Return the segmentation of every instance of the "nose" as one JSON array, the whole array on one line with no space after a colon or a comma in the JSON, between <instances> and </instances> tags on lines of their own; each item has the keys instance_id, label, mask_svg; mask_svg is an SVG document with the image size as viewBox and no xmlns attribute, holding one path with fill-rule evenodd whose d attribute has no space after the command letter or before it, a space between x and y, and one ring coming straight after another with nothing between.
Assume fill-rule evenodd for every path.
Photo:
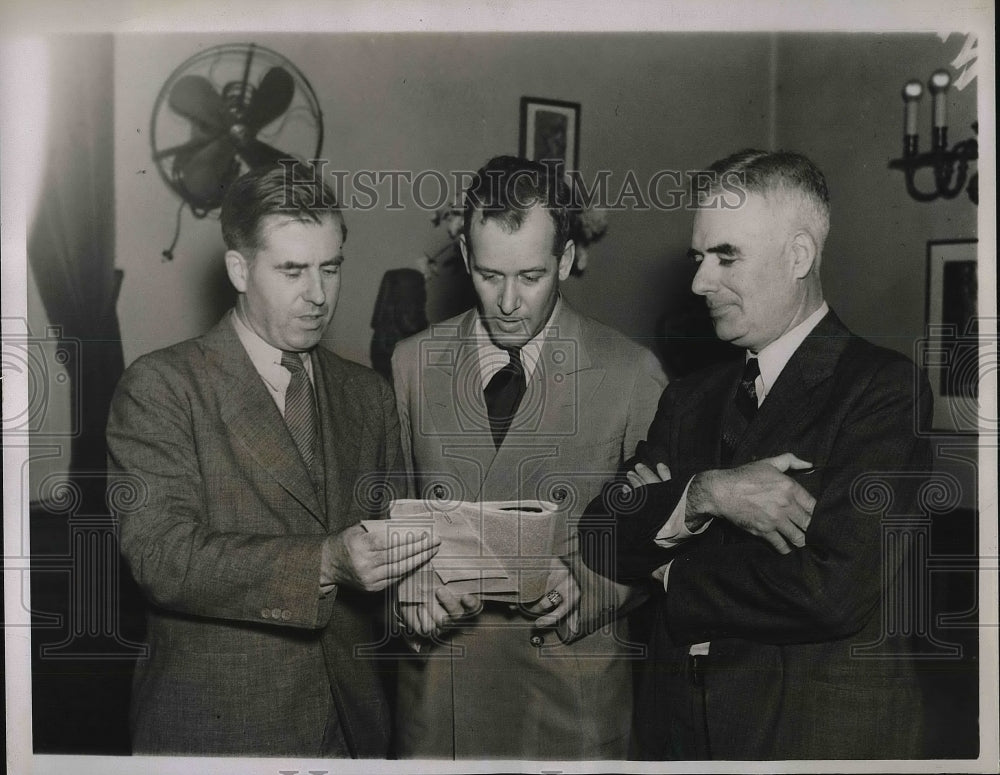
<instances>
[{"instance_id":1,"label":"nose","mask_svg":"<svg viewBox=\"0 0 1000 775\"><path fill-rule=\"evenodd\" d=\"M714 290L716 286L714 271L710 268L713 262L709 256L705 256L698 265L698 268L692 282L692 290L695 294L704 296Z\"/></svg>"},{"instance_id":2,"label":"nose","mask_svg":"<svg viewBox=\"0 0 1000 775\"><path fill-rule=\"evenodd\" d=\"M326 293L320 272L306 272L306 284L302 295L303 299L317 306L322 306L326 300Z\"/></svg>"},{"instance_id":3,"label":"nose","mask_svg":"<svg viewBox=\"0 0 1000 775\"><path fill-rule=\"evenodd\" d=\"M497 301L498 307L503 315L509 315L516 311L520 305L520 300L515 278L506 278L504 282L500 295Z\"/></svg>"}]
</instances>

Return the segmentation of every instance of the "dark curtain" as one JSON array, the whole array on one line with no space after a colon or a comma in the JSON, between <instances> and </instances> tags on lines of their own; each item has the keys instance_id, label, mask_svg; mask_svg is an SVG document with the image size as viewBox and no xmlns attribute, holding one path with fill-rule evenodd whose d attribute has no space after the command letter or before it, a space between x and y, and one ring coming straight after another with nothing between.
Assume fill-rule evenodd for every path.
<instances>
[{"instance_id":1,"label":"dark curtain","mask_svg":"<svg viewBox=\"0 0 1000 775\"><path fill-rule=\"evenodd\" d=\"M67 354L75 360L66 365L73 384L71 410L78 418L79 432L71 441L71 478L83 489L82 513L102 513L104 484L99 475L105 468L104 430L112 391L123 370L123 358L115 304L122 274L115 269L113 117L113 40L111 35L77 35L50 38L49 109L45 158L38 160L44 175L37 212L28 241L28 258L50 323L61 328Z\"/></svg>"}]
</instances>

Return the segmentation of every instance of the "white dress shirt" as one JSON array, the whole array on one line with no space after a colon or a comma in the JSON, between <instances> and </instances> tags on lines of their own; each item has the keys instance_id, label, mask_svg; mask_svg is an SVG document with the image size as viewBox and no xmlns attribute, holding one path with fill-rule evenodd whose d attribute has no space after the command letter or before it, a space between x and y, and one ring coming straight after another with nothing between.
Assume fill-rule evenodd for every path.
<instances>
[{"instance_id":1,"label":"white dress shirt","mask_svg":"<svg viewBox=\"0 0 1000 775\"><path fill-rule=\"evenodd\" d=\"M510 351L498 347L491 339L487 330L480 317L477 315L474 327L474 334L477 343L480 372L484 389L495 374L510 363ZM562 305L560 296L542 330L520 348L520 356L525 375L526 383L533 375L541 355L541 348L549 331L554 328Z\"/></svg>"},{"instance_id":2,"label":"white dress shirt","mask_svg":"<svg viewBox=\"0 0 1000 775\"><path fill-rule=\"evenodd\" d=\"M243 319L237 308L231 312L235 331L280 412L284 417L285 395L292 376L290 372L280 364L283 351L271 345L259 336ZM315 385L310 354L306 352L299 354L311 382Z\"/></svg>"}]
</instances>

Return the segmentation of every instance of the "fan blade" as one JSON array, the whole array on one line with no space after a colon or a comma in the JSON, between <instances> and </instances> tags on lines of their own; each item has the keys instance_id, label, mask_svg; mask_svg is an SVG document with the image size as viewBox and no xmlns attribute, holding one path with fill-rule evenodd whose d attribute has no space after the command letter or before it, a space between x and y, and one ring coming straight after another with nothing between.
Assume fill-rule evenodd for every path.
<instances>
[{"instance_id":1,"label":"fan blade","mask_svg":"<svg viewBox=\"0 0 1000 775\"><path fill-rule=\"evenodd\" d=\"M225 104L222 98L207 79L201 76L186 75L179 79L172 88L169 97L169 104L174 111L183 116L215 130L223 130L227 128L229 121Z\"/></svg>"},{"instance_id":2,"label":"fan blade","mask_svg":"<svg viewBox=\"0 0 1000 775\"><path fill-rule=\"evenodd\" d=\"M203 207L214 207L220 202L226 188L239 171L239 167L235 159L235 149L228 138L222 137L211 142L185 160L177 159L175 165L175 171L183 188L187 190Z\"/></svg>"},{"instance_id":3,"label":"fan blade","mask_svg":"<svg viewBox=\"0 0 1000 775\"><path fill-rule=\"evenodd\" d=\"M295 85L291 76L283 67L272 67L264 76L243 117L243 122L247 127L250 133L254 134L286 111L294 98Z\"/></svg>"},{"instance_id":4,"label":"fan blade","mask_svg":"<svg viewBox=\"0 0 1000 775\"><path fill-rule=\"evenodd\" d=\"M170 156L177 155L181 157L188 157L195 152L199 150L209 143L222 137L223 133L212 134L197 136L194 133L191 140L185 143L160 150L155 152L153 156L154 161L160 161Z\"/></svg>"},{"instance_id":5,"label":"fan blade","mask_svg":"<svg viewBox=\"0 0 1000 775\"><path fill-rule=\"evenodd\" d=\"M276 164L280 159L295 158L292 154L281 151L267 144L257 140L250 140L237 146L237 152L251 168L256 168Z\"/></svg>"}]
</instances>

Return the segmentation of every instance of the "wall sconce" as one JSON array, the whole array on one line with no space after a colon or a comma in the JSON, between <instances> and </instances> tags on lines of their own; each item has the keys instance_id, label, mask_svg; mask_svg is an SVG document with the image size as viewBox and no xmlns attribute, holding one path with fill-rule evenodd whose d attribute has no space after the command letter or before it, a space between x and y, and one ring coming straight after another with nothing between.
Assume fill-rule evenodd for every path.
<instances>
[{"instance_id":1,"label":"wall sconce","mask_svg":"<svg viewBox=\"0 0 1000 775\"><path fill-rule=\"evenodd\" d=\"M902 92L904 107L904 142L902 158L891 160L888 167L904 171L907 192L915 201L928 202L939 198L952 199L966 189L970 200L978 206L978 172L968 178L969 162L978 160L978 140L973 138L963 141L948 150L947 135L947 93L952 80L948 71L941 68L932 74L928 86L932 96L932 139L930 152L918 153L917 109L923 93L922 84L916 80L908 81ZM935 186L934 191L922 191L916 187L915 178L917 171L925 168L932 169ZM971 126L978 135L978 121Z\"/></svg>"}]
</instances>

